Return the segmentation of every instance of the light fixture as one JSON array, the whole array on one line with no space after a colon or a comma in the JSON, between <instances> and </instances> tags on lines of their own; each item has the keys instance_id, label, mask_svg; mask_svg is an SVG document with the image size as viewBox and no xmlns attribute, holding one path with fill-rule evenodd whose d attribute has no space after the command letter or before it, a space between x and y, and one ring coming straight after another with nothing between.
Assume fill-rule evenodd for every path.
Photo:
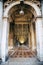
<instances>
[{"instance_id":1,"label":"light fixture","mask_svg":"<svg viewBox=\"0 0 43 65\"><path fill-rule=\"evenodd\" d=\"M22 35L19 39L19 41L22 45L25 41L25 39Z\"/></svg>"},{"instance_id":2,"label":"light fixture","mask_svg":"<svg viewBox=\"0 0 43 65\"><path fill-rule=\"evenodd\" d=\"M19 13L22 15L24 15L24 11L21 9Z\"/></svg>"},{"instance_id":3,"label":"light fixture","mask_svg":"<svg viewBox=\"0 0 43 65\"><path fill-rule=\"evenodd\" d=\"M24 14L23 8L24 2L24 0L20 0L20 3L21 9L19 13L22 14L20 15Z\"/></svg>"}]
</instances>

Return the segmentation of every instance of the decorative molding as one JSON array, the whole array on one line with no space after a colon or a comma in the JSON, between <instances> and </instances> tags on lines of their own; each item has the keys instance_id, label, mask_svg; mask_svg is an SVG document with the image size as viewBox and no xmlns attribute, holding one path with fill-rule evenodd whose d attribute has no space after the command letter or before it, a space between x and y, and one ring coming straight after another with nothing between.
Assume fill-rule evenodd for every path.
<instances>
[{"instance_id":1,"label":"decorative molding","mask_svg":"<svg viewBox=\"0 0 43 65\"><path fill-rule=\"evenodd\" d=\"M8 19L8 17L3 17L3 19Z\"/></svg>"},{"instance_id":2,"label":"decorative molding","mask_svg":"<svg viewBox=\"0 0 43 65\"><path fill-rule=\"evenodd\" d=\"M39 8L41 4L40 1L36 0L21 0L22 1L26 1L35 3ZM4 4L4 8L5 8L10 4L13 2L20 1L20 0L7 0Z\"/></svg>"},{"instance_id":3,"label":"decorative molding","mask_svg":"<svg viewBox=\"0 0 43 65\"><path fill-rule=\"evenodd\" d=\"M7 17L3 17L2 20L7 20L7 22L9 22L9 18Z\"/></svg>"},{"instance_id":4,"label":"decorative molding","mask_svg":"<svg viewBox=\"0 0 43 65\"><path fill-rule=\"evenodd\" d=\"M42 18L42 16L38 16L37 18L36 16L36 20L38 18Z\"/></svg>"}]
</instances>

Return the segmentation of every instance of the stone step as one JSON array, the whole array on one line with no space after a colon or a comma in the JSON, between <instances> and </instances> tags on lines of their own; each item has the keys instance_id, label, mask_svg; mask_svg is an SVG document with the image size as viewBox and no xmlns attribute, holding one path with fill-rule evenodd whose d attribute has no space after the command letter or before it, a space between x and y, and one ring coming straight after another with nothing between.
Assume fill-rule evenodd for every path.
<instances>
[{"instance_id":1,"label":"stone step","mask_svg":"<svg viewBox=\"0 0 43 65\"><path fill-rule=\"evenodd\" d=\"M10 58L6 63L0 64L3 65L43 65L43 62L37 62L39 61L35 58Z\"/></svg>"}]
</instances>

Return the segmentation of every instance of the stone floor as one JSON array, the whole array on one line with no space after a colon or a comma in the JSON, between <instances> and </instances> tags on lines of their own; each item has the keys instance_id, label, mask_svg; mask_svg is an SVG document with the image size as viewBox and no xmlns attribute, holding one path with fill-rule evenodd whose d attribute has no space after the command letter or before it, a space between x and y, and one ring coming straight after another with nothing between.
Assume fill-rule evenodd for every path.
<instances>
[{"instance_id":1,"label":"stone floor","mask_svg":"<svg viewBox=\"0 0 43 65\"><path fill-rule=\"evenodd\" d=\"M21 46L20 46L15 49L10 50L9 53L9 57L14 58L26 58L35 57L36 55L35 51L33 51L30 49L29 48L29 47L23 45Z\"/></svg>"},{"instance_id":2,"label":"stone floor","mask_svg":"<svg viewBox=\"0 0 43 65\"><path fill-rule=\"evenodd\" d=\"M1 65L43 65L43 62L40 62L38 61L36 56L35 53L25 46L20 47L16 48L16 51L15 49L10 52L9 54L9 58L7 62L3 63L0 64Z\"/></svg>"},{"instance_id":3,"label":"stone floor","mask_svg":"<svg viewBox=\"0 0 43 65\"><path fill-rule=\"evenodd\" d=\"M0 65L43 65L43 62L39 62L35 57L33 58L8 58L10 59L6 62L1 64Z\"/></svg>"}]
</instances>

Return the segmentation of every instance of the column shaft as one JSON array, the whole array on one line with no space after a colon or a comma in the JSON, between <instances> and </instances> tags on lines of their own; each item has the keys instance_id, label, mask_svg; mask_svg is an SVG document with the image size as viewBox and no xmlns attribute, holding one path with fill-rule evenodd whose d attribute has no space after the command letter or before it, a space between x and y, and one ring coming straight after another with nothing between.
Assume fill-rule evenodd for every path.
<instances>
[{"instance_id":1,"label":"column shaft","mask_svg":"<svg viewBox=\"0 0 43 65\"><path fill-rule=\"evenodd\" d=\"M32 50L36 49L35 48L35 43L34 34L33 25L31 23L31 36L32 46Z\"/></svg>"},{"instance_id":2,"label":"column shaft","mask_svg":"<svg viewBox=\"0 0 43 65\"><path fill-rule=\"evenodd\" d=\"M8 20L9 19L5 18L3 20L3 29L2 33L3 31L2 36L1 49L1 54L2 60L4 63L8 55L8 32L9 28L8 30L9 25Z\"/></svg>"},{"instance_id":3,"label":"column shaft","mask_svg":"<svg viewBox=\"0 0 43 65\"><path fill-rule=\"evenodd\" d=\"M0 58L1 56L1 46L2 34L2 28L3 24L2 20L3 10L3 4L1 0L0 3Z\"/></svg>"},{"instance_id":4,"label":"column shaft","mask_svg":"<svg viewBox=\"0 0 43 65\"><path fill-rule=\"evenodd\" d=\"M42 60L43 62L43 51L42 53L43 49L43 41L42 43L43 39L42 36L43 38L42 33L43 35L42 30L42 19L41 18L37 18L36 23L36 37L37 49L37 56L41 62Z\"/></svg>"}]
</instances>

